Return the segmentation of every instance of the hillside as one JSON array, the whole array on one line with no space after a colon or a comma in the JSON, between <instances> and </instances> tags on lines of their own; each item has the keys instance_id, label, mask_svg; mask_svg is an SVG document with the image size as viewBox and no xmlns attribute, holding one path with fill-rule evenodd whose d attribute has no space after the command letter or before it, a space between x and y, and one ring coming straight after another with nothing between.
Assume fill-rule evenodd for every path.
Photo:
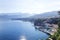
<instances>
[{"instance_id":1,"label":"hillside","mask_svg":"<svg viewBox=\"0 0 60 40\"><path fill-rule=\"evenodd\" d=\"M48 12L40 14L36 14L36 15L29 17L32 18L36 18L34 19L41 18L46 18L55 17L59 16L57 12L58 11L54 11L52 12Z\"/></svg>"}]
</instances>

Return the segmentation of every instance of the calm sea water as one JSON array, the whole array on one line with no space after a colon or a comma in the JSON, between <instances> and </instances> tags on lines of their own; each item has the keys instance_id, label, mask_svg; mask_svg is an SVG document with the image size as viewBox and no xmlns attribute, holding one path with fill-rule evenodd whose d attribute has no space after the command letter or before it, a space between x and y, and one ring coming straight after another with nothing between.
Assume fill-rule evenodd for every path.
<instances>
[{"instance_id":1,"label":"calm sea water","mask_svg":"<svg viewBox=\"0 0 60 40\"><path fill-rule=\"evenodd\" d=\"M0 21L0 40L43 40L41 39L46 40L47 37L48 39L48 35L42 32L35 29L32 23L28 22L18 21L14 21L10 20L12 21L4 20L6 21Z\"/></svg>"}]
</instances>

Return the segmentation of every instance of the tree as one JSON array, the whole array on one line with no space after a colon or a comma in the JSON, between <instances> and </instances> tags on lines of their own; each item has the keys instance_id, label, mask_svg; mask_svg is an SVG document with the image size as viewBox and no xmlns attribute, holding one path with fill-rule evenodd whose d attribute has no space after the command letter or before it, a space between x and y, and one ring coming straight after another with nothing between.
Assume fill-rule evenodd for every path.
<instances>
[{"instance_id":1,"label":"tree","mask_svg":"<svg viewBox=\"0 0 60 40\"><path fill-rule=\"evenodd\" d=\"M58 25L60 29L60 22L58 22Z\"/></svg>"},{"instance_id":2,"label":"tree","mask_svg":"<svg viewBox=\"0 0 60 40\"><path fill-rule=\"evenodd\" d=\"M34 21L34 25L37 26L41 26L41 23L42 25L44 20L42 19L37 19Z\"/></svg>"},{"instance_id":3,"label":"tree","mask_svg":"<svg viewBox=\"0 0 60 40\"><path fill-rule=\"evenodd\" d=\"M59 19L60 17L60 11L58 11Z\"/></svg>"},{"instance_id":4,"label":"tree","mask_svg":"<svg viewBox=\"0 0 60 40\"><path fill-rule=\"evenodd\" d=\"M60 40L60 36L56 39L59 40Z\"/></svg>"},{"instance_id":5,"label":"tree","mask_svg":"<svg viewBox=\"0 0 60 40\"><path fill-rule=\"evenodd\" d=\"M60 15L60 11L58 11L59 16Z\"/></svg>"}]
</instances>

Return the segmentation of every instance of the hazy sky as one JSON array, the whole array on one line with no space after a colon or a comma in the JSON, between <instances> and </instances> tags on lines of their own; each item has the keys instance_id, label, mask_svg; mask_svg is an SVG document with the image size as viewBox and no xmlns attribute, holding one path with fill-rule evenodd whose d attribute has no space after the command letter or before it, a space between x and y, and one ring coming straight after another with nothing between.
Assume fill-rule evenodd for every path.
<instances>
[{"instance_id":1,"label":"hazy sky","mask_svg":"<svg viewBox=\"0 0 60 40\"><path fill-rule=\"evenodd\" d=\"M38 13L47 12L51 11L60 10L60 0L0 0L0 13L12 13L16 12L29 13Z\"/></svg>"}]
</instances>

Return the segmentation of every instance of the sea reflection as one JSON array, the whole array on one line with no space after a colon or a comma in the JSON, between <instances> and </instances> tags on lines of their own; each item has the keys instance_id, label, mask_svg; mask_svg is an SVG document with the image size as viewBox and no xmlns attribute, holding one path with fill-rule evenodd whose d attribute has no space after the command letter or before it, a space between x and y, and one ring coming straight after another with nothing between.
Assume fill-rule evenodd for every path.
<instances>
[{"instance_id":1,"label":"sea reflection","mask_svg":"<svg viewBox=\"0 0 60 40\"><path fill-rule=\"evenodd\" d=\"M23 34L21 37L20 35L20 40L27 40L25 36Z\"/></svg>"}]
</instances>

